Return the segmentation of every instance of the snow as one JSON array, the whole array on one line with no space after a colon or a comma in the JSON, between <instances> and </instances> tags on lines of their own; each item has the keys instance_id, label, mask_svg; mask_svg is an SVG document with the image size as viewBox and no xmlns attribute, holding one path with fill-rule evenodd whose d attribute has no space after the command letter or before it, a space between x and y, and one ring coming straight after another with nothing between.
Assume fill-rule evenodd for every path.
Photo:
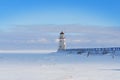
<instances>
[{"instance_id":1,"label":"snow","mask_svg":"<svg viewBox=\"0 0 120 80\"><path fill-rule=\"evenodd\" d=\"M0 50L0 53L16 53L14 54L19 53L24 53L22 54L26 53L30 53L28 54L33 53L43 53L56 52L56 50Z\"/></svg>"},{"instance_id":2,"label":"snow","mask_svg":"<svg viewBox=\"0 0 120 80\"><path fill-rule=\"evenodd\" d=\"M114 60L111 55L91 55L87 57L86 55L69 54L63 53L59 53L41 54L30 54L26 53L28 54L0 54L0 80L119 80L120 78L120 60L120 56L116 56L115 55Z\"/></svg>"}]
</instances>

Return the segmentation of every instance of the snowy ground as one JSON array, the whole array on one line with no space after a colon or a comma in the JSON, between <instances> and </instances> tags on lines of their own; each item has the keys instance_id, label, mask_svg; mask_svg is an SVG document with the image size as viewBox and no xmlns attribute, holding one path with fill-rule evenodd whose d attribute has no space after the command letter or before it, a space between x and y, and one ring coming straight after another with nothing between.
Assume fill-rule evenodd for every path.
<instances>
[{"instance_id":1,"label":"snowy ground","mask_svg":"<svg viewBox=\"0 0 120 80\"><path fill-rule=\"evenodd\" d=\"M112 57L108 55L100 56L92 56L86 57L86 55L81 55L69 54L71 55L63 54L0 54L0 80L119 80L120 78L120 61L119 56L115 56L115 57L113 60Z\"/></svg>"}]
</instances>

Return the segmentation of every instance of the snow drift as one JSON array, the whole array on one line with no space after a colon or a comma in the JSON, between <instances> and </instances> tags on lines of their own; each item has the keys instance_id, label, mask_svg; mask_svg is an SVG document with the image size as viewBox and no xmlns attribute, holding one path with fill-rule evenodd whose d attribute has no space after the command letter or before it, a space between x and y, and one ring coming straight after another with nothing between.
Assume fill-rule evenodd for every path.
<instances>
[{"instance_id":1,"label":"snow drift","mask_svg":"<svg viewBox=\"0 0 120 80\"><path fill-rule=\"evenodd\" d=\"M120 75L119 77L120 71L120 56L114 56L114 58L111 57L113 56L106 54L108 55L91 55L87 56L87 54L81 54L83 55L76 54L58 53L40 54L36 53L30 54L11 54L8 53L4 54L0 54L0 80L116 80L120 79Z\"/></svg>"}]
</instances>

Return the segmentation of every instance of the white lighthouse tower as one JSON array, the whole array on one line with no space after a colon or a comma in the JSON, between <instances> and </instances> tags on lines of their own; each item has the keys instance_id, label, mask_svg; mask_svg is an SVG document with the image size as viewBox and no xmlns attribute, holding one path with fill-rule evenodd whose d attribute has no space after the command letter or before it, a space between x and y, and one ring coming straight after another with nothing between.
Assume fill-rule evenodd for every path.
<instances>
[{"instance_id":1,"label":"white lighthouse tower","mask_svg":"<svg viewBox=\"0 0 120 80\"><path fill-rule=\"evenodd\" d=\"M58 51L62 51L66 49L66 42L65 41L64 32L62 32L60 33L59 42L59 46Z\"/></svg>"}]
</instances>

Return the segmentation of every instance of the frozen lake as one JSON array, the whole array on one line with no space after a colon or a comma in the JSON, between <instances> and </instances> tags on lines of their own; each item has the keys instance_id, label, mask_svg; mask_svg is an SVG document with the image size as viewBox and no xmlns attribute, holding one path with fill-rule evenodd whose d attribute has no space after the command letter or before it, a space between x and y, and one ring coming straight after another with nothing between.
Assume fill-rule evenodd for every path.
<instances>
[{"instance_id":1,"label":"frozen lake","mask_svg":"<svg viewBox=\"0 0 120 80\"><path fill-rule=\"evenodd\" d=\"M7 53L5 54L0 54L0 80L116 80L120 79L120 61L119 56L115 56L114 60L110 55L92 56L86 57L86 55L78 55L68 54L70 55L64 54L33 54L35 53L29 54L17 54Z\"/></svg>"}]
</instances>

